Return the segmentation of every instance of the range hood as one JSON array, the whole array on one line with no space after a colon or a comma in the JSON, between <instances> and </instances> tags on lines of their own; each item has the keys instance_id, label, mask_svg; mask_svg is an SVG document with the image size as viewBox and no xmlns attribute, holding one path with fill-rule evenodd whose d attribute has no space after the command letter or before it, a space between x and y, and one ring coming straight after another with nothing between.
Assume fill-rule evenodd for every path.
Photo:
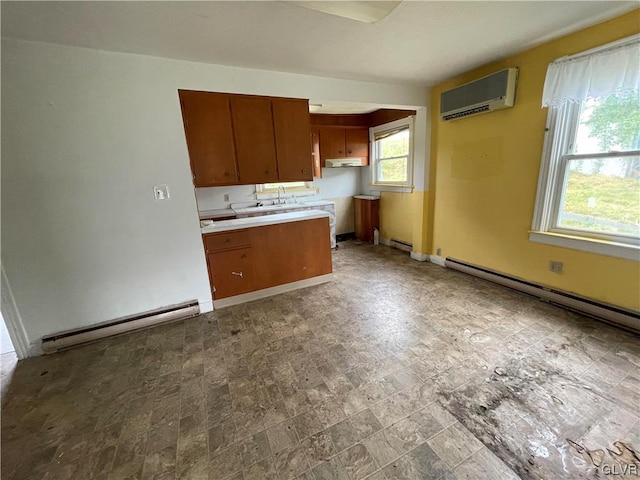
<instances>
[{"instance_id":1,"label":"range hood","mask_svg":"<svg viewBox=\"0 0 640 480\"><path fill-rule=\"evenodd\" d=\"M328 168L351 167L358 167L365 166L363 158L343 158L341 159L327 159L325 162L325 167Z\"/></svg>"}]
</instances>

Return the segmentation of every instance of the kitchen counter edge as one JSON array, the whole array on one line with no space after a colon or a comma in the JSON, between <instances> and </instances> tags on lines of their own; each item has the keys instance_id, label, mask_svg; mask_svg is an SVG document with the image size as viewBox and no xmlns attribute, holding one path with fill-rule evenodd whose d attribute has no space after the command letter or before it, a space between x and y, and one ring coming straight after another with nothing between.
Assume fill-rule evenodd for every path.
<instances>
[{"instance_id":1,"label":"kitchen counter edge","mask_svg":"<svg viewBox=\"0 0 640 480\"><path fill-rule=\"evenodd\" d=\"M255 227L300 221L309 220L319 218L329 218L329 213L321 210L305 210L305 211L266 215L261 216L229 220L215 221L213 225L200 228L203 235L211 233L215 233Z\"/></svg>"}]
</instances>

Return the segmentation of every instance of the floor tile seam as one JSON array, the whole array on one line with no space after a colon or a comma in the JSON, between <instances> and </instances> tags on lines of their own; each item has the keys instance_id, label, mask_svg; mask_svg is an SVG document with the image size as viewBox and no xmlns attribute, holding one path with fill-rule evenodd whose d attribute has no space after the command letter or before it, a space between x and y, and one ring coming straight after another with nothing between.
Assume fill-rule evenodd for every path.
<instances>
[{"instance_id":1,"label":"floor tile seam","mask_svg":"<svg viewBox=\"0 0 640 480\"><path fill-rule=\"evenodd\" d=\"M407 419L414 414L427 407L424 406L411 414L395 422L387 427L383 427L383 428L360 440L359 444L369 439L378 433L382 432L385 438L389 444L391 444L387 436L387 430L392 427ZM445 427L439 421L438 423L441 428L435 433L425 438L421 433L416 430L416 432L423 440L418 446L423 444L423 443L427 442L447 429L452 425L456 424L455 423Z\"/></svg>"},{"instance_id":2,"label":"floor tile seam","mask_svg":"<svg viewBox=\"0 0 640 480\"><path fill-rule=\"evenodd\" d=\"M432 450L439 460L443 462L447 466L447 470L451 471L452 469L448 467L448 464L432 449L430 445L428 445L426 440L418 445L406 452L397 457L391 461L383 465L379 466L379 470L383 470L387 467L398 461L400 458L408 457L410 453L417 449L425 444ZM377 460L371 456L378 466L379 465Z\"/></svg>"},{"instance_id":3,"label":"floor tile seam","mask_svg":"<svg viewBox=\"0 0 640 480\"><path fill-rule=\"evenodd\" d=\"M441 458L438 454L438 456L446 465L452 471L467 460L480 451L484 448L489 448L485 444L460 422L456 422L459 424L471 435L480 443L480 447L472 451L473 452L459 462L454 466L449 466L445 459ZM435 452L429 443L429 447ZM452 424L455 425L457 424Z\"/></svg>"}]
</instances>

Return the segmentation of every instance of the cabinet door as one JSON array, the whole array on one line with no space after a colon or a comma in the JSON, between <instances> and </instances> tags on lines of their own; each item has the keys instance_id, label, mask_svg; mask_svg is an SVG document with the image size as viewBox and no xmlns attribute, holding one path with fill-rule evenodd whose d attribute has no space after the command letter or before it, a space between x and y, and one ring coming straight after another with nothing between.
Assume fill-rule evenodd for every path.
<instances>
[{"instance_id":1,"label":"cabinet door","mask_svg":"<svg viewBox=\"0 0 640 480\"><path fill-rule=\"evenodd\" d=\"M347 157L357 157L366 159L366 164L368 164L369 150L369 132L367 128L349 128L345 130L346 145Z\"/></svg>"},{"instance_id":2,"label":"cabinet door","mask_svg":"<svg viewBox=\"0 0 640 480\"><path fill-rule=\"evenodd\" d=\"M273 99L272 103L273 113L273 121L275 136L279 181L283 182L290 181L311 181L313 176L310 146L309 142L310 128L310 119L307 100L287 99Z\"/></svg>"},{"instance_id":3,"label":"cabinet door","mask_svg":"<svg viewBox=\"0 0 640 480\"><path fill-rule=\"evenodd\" d=\"M369 242L373 240L373 232L374 228L380 228L379 223L379 199L371 200L356 198L355 201L355 234L357 239Z\"/></svg>"},{"instance_id":4,"label":"cabinet door","mask_svg":"<svg viewBox=\"0 0 640 480\"><path fill-rule=\"evenodd\" d=\"M257 227L250 229L254 249L259 250L254 263L256 283L258 289L266 288L289 283L330 273L332 269L330 229L328 217Z\"/></svg>"},{"instance_id":5,"label":"cabinet door","mask_svg":"<svg viewBox=\"0 0 640 480\"><path fill-rule=\"evenodd\" d=\"M254 269L251 256L252 248L236 249L214 253L207 254L212 285L215 289L213 296L214 300L228 297L244 293L255 290Z\"/></svg>"},{"instance_id":6,"label":"cabinet door","mask_svg":"<svg viewBox=\"0 0 640 480\"><path fill-rule=\"evenodd\" d=\"M240 180L242 184L278 182L275 142L271 104L270 98L254 97L232 96L231 105L235 143Z\"/></svg>"},{"instance_id":7,"label":"cabinet door","mask_svg":"<svg viewBox=\"0 0 640 480\"><path fill-rule=\"evenodd\" d=\"M315 177L322 178L322 168L320 156L319 135L319 127L311 127L311 145L313 168L313 176Z\"/></svg>"},{"instance_id":8,"label":"cabinet door","mask_svg":"<svg viewBox=\"0 0 640 480\"><path fill-rule=\"evenodd\" d=\"M345 145L345 128L320 127L320 146L321 162L323 166L326 159L346 158Z\"/></svg>"},{"instance_id":9,"label":"cabinet door","mask_svg":"<svg viewBox=\"0 0 640 480\"><path fill-rule=\"evenodd\" d=\"M180 90L179 94L187 143L194 183L196 187L236 184L239 182L234 143L229 97L223 94L204 92Z\"/></svg>"}]
</instances>

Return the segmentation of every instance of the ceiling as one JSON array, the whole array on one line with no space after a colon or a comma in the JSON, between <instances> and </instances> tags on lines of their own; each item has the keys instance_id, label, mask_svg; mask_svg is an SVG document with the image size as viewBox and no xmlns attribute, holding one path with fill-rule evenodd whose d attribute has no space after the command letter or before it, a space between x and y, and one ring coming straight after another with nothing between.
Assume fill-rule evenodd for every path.
<instances>
[{"instance_id":1,"label":"ceiling","mask_svg":"<svg viewBox=\"0 0 640 480\"><path fill-rule=\"evenodd\" d=\"M613 17L637 7L637 2L605 1L466 1L404 1L387 16L373 25L311 10L292 3L276 1L150 2L5 2L1 2L2 36L8 37L218 64L358 80L429 86L468 70L594 23Z\"/></svg>"}]
</instances>

